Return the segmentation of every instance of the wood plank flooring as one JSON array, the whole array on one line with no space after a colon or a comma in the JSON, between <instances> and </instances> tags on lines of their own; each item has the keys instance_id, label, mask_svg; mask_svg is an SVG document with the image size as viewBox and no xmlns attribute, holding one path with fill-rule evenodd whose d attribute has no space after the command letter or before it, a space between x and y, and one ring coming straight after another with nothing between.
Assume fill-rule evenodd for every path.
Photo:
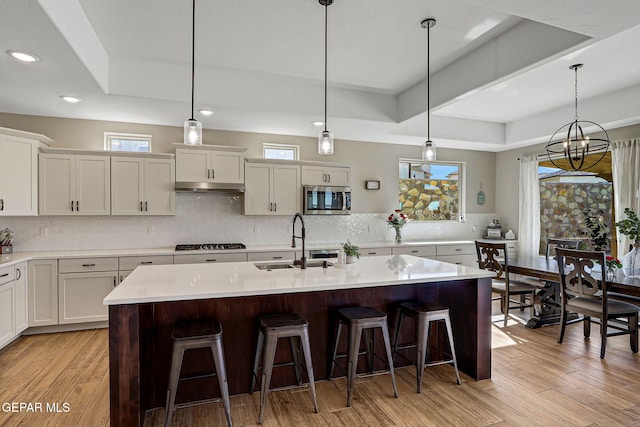
<instances>
[{"instance_id":1,"label":"wood plank flooring","mask_svg":"<svg viewBox=\"0 0 640 427\"><path fill-rule=\"evenodd\" d=\"M320 413L314 413L308 389L271 392L263 426L432 426L455 425L490 426L640 426L640 356L630 353L628 336L609 338L605 361L600 360L597 327L592 328L592 340L583 340L581 324L569 325L563 345L556 343L558 328L554 326L533 330L524 328L521 322L512 319L505 329L496 305L494 309L493 344L493 379L476 382L461 373L463 384L457 386L451 365L427 368L422 394L415 393L415 369L410 367L397 370L399 399L393 397L390 378L386 375L360 380L356 383L352 408L345 407L345 379L316 383ZM0 426L109 426L108 365L108 331L98 330L22 337L0 352ZM226 425L221 403L177 410L172 425L176 427ZM260 394L231 396L232 415L235 426L256 425ZM42 412L7 413L6 405L12 402L43 403ZM145 427L163 426L164 409L149 411L145 419ZM63 403L70 405L68 412L47 412L46 403L59 403L59 411L64 411ZM228 369L233 369L233 363L228 361Z\"/></svg>"}]
</instances>

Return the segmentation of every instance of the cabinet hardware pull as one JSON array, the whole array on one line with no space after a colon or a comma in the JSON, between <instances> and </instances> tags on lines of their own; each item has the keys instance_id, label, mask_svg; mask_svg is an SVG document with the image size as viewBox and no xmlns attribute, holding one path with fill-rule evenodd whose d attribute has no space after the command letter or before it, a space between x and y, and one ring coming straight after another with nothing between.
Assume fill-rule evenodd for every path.
<instances>
[{"instance_id":1,"label":"cabinet hardware pull","mask_svg":"<svg viewBox=\"0 0 640 427\"><path fill-rule=\"evenodd\" d=\"M416 250L412 250L409 252L413 253L417 253L420 251Z\"/></svg>"},{"instance_id":2,"label":"cabinet hardware pull","mask_svg":"<svg viewBox=\"0 0 640 427\"><path fill-rule=\"evenodd\" d=\"M82 267L93 267L97 265L94 263L90 263L92 264L82 264Z\"/></svg>"},{"instance_id":3,"label":"cabinet hardware pull","mask_svg":"<svg viewBox=\"0 0 640 427\"><path fill-rule=\"evenodd\" d=\"M76 211L80 212L79 211L79 201L76 201Z\"/></svg>"},{"instance_id":4,"label":"cabinet hardware pull","mask_svg":"<svg viewBox=\"0 0 640 427\"><path fill-rule=\"evenodd\" d=\"M460 251L463 249L459 248L456 248L455 251Z\"/></svg>"},{"instance_id":5,"label":"cabinet hardware pull","mask_svg":"<svg viewBox=\"0 0 640 427\"><path fill-rule=\"evenodd\" d=\"M120 281L121 283L124 279L123 275L120 275Z\"/></svg>"},{"instance_id":6,"label":"cabinet hardware pull","mask_svg":"<svg viewBox=\"0 0 640 427\"><path fill-rule=\"evenodd\" d=\"M148 211L148 203L149 202L145 201L145 211L149 212Z\"/></svg>"},{"instance_id":7,"label":"cabinet hardware pull","mask_svg":"<svg viewBox=\"0 0 640 427\"><path fill-rule=\"evenodd\" d=\"M461 262L457 262L454 264L460 265L463 263Z\"/></svg>"},{"instance_id":8,"label":"cabinet hardware pull","mask_svg":"<svg viewBox=\"0 0 640 427\"><path fill-rule=\"evenodd\" d=\"M143 203L144 202L140 201L140 211L143 211Z\"/></svg>"},{"instance_id":9,"label":"cabinet hardware pull","mask_svg":"<svg viewBox=\"0 0 640 427\"><path fill-rule=\"evenodd\" d=\"M9 273L5 273L5 274L0 275L0 277L5 277L9 275Z\"/></svg>"},{"instance_id":10,"label":"cabinet hardware pull","mask_svg":"<svg viewBox=\"0 0 640 427\"><path fill-rule=\"evenodd\" d=\"M212 169L211 171L212 173L212 177L210 178L215 179L215 169Z\"/></svg>"},{"instance_id":11,"label":"cabinet hardware pull","mask_svg":"<svg viewBox=\"0 0 640 427\"><path fill-rule=\"evenodd\" d=\"M272 211L273 211L273 203L270 203L270 207L269 210Z\"/></svg>"},{"instance_id":12,"label":"cabinet hardware pull","mask_svg":"<svg viewBox=\"0 0 640 427\"><path fill-rule=\"evenodd\" d=\"M277 203L274 202L274 212L277 211Z\"/></svg>"},{"instance_id":13,"label":"cabinet hardware pull","mask_svg":"<svg viewBox=\"0 0 640 427\"><path fill-rule=\"evenodd\" d=\"M210 169L208 169L207 172L207 178L210 179Z\"/></svg>"},{"instance_id":14,"label":"cabinet hardware pull","mask_svg":"<svg viewBox=\"0 0 640 427\"><path fill-rule=\"evenodd\" d=\"M273 256L272 259L283 259L283 257L281 256Z\"/></svg>"},{"instance_id":15,"label":"cabinet hardware pull","mask_svg":"<svg viewBox=\"0 0 640 427\"><path fill-rule=\"evenodd\" d=\"M375 255L378 253L376 252L369 252L366 254L371 255Z\"/></svg>"},{"instance_id":16,"label":"cabinet hardware pull","mask_svg":"<svg viewBox=\"0 0 640 427\"><path fill-rule=\"evenodd\" d=\"M204 261L209 262L215 262L218 260L216 259L207 259Z\"/></svg>"},{"instance_id":17,"label":"cabinet hardware pull","mask_svg":"<svg viewBox=\"0 0 640 427\"><path fill-rule=\"evenodd\" d=\"M141 262L141 265L144 265L153 264L153 261L145 261Z\"/></svg>"},{"instance_id":18,"label":"cabinet hardware pull","mask_svg":"<svg viewBox=\"0 0 640 427\"><path fill-rule=\"evenodd\" d=\"M4 199L0 199L0 210L4 210Z\"/></svg>"},{"instance_id":19,"label":"cabinet hardware pull","mask_svg":"<svg viewBox=\"0 0 640 427\"><path fill-rule=\"evenodd\" d=\"M117 276L114 276L113 279L114 287L118 286L117 285Z\"/></svg>"},{"instance_id":20,"label":"cabinet hardware pull","mask_svg":"<svg viewBox=\"0 0 640 427\"><path fill-rule=\"evenodd\" d=\"M74 209L74 201L69 202L71 203L71 210L73 213Z\"/></svg>"},{"instance_id":21,"label":"cabinet hardware pull","mask_svg":"<svg viewBox=\"0 0 640 427\"><path fill-rule=\"evenodd\" d=\"M16 271L17 275L16 280L20 280L21 278L21 270L17 268L16 267Z\"/></svg>"},{"instance_id":22,"label":"cabinet hardware pull","mask_svg":"<svg viewBox=\"0 0 640 427\"><path fill-rule=\"evenodd\" d=\"M329 173L328 176L328 182L331 182L331 178Z\"/></svg>"}]
</instances>

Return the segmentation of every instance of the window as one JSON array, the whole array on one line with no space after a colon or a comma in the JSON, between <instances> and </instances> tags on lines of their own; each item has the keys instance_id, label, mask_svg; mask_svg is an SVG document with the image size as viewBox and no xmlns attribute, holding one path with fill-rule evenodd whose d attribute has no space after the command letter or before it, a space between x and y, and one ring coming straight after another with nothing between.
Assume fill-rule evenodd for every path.
<instances>
[{"instance_id":1,"label":"window","mask_svg":"<svg viewBox=\"0 0 640 427\"><path fill-rule=\"evenodd\" d=\"M263 157L266 159L278 159L295 160L299 160L299 146L297 145L276 144L270 143L263 143Z\"/></svg>"},{"instance_id":2,"label":"window","mask_svg":"<svg viewBox=\"0 0 640 427\"><path fill-rule=\"evenodd\" d=\"M399 164L399 207L410 219L420 221L463 221L464 217L464 163L452 162L427 162L419 160L400 159Z\"/></svg>"},{"instance_id":3,"label":"window","mask_svg":"<svg viewBox=\"0 0 640 427\"><path fill-rule=\"evenodd\" d=\"M132 134L105 132L104 135L104 149L108 151L144 152L151 152L151 135Z\"/></svg>"}]
</instances>

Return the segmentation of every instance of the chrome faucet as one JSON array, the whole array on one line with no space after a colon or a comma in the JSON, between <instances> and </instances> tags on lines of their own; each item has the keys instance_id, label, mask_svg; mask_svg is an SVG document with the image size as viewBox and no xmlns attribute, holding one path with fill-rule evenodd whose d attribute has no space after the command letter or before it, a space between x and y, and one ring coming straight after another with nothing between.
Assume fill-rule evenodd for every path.
<instances>
[{"instance_id":1,"label":"chrome faucet","mask_svg":"<svg viewBox=\"0 0 640 427\"><path fill-rule=\"evenodd\" d=\"M296 243L295 239L297 238L302 240L302 256L299 262L301 270L307 268L307 259L305 255L305 241L306 235L304 222L302 214L298 212L293 216L292 233L292 242L291 247L296 249ZM295 226L297 218L299 218L302 226L301 236L295 236ZM298 263L298 262L294 261L294 265Z\"/></svg>"}]
</instances>

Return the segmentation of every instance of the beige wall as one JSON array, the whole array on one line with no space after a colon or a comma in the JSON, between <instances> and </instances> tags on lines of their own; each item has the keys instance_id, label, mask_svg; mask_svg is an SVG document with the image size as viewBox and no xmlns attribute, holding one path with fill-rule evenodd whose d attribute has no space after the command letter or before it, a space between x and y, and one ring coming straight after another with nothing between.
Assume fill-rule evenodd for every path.
<instances>
[{"instance_id":1,"label":"beige wall","mask_svg":"<svg viewBox=\"0 0 640 427\"><path fill-rule=\"evenodd\" d=\"M398 189L398 158L420 158L421 147L354 141L336 140L334 156L322 156L317 153L317 142L315 138L227 131L204 130L203 139L206 144L243 146L248 148L246 157L262 157L262 142L300 145L300 159L346 163L352 166L352 186L354 206L354 213L384 213L396 208ZM43 134L54 140L53 147L103 150L103 132L152 134L152 151L160 153L172 153L171 143L182 142L182 128L166 126L21 115L0 113L0 126ZM438 160L466 162L466 210L467 214L482 213L494 213L496 205L496 153L440 148L438 152ZM364 190L364 180L381 180L381 191ZM478 205L476 201L481 182L487 199L484 205Z\"/></svg>"},{"instance_id":2,"label":"beige wall","mask_svg":"<svg viewBox=\"0 0 640 427\"><path fill-rule=\"evenodd\" d=\"M496 214L508 227L516 231L519 223L518 219L519 187L519 165L518 158L523 155L530 154L544 154L546 142L541 144L497 153L496 158ZM633 125L607 131L610 140L613 141L632 139L640 137L640 125Z\"/></svg>"}]
</instances>

